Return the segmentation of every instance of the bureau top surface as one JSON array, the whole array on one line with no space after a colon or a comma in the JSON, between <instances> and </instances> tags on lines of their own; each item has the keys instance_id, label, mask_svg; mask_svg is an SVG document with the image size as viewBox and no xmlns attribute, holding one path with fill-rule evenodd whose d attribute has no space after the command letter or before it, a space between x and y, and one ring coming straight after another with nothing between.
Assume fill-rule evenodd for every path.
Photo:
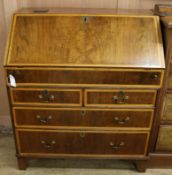
<instances>
[{"instance_id":1,"label":"bureau top surface","mask_svg":"<svg viewBox=\"0 0 172 175\"><path fill-rule=\"evenodd\" d=\"M91 13L78 11L76 13L72 12L72 13L55 12L49 13L32 13L28 10L24 10L14 15L8 44L5 62L5 66L49 66L58 67L62 66L77 67L102 67L137 68L165 68L164 61L163 48L160 30L159 19L157 16L149 15L115 14L93 13L94 9L89 12Z\"/></svg>"}]
</instances>

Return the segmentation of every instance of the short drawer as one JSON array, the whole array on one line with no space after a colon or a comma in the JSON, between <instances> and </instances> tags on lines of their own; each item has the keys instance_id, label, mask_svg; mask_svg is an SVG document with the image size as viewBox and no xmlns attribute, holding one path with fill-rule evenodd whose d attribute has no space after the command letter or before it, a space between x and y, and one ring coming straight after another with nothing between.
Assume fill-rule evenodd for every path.
<instances>
[{"instance_id":1,"label":"short drawer","mask_svg":"<svg viewBox=\"0 0 172 175\"><path fill-rule=\"evenodd\" d=\"M146 154L148 138L148 133L144 132L138 133L140 132L134 133L135 132L127 133L120 132L118 133L105 132L73 131L74 132L66 131L55 131L51 130L47 131L37 130L17 130L17 139L19 147L19 153L24 155L25 154L29 155L30 154L47 154L70 155L82 155L80 154L87 155L107 155L111 156L118 155L144 155Z\"/></svg>"},{"instance_id":2,"label":"short drawer","mask_svg":"<svg viewBox=\"0 0 172 175\"><path fill-rule=\"evenodd\" d=\"M46 84L46 86L53 85L89 85L99 86L102 85L112 85L110 86L119 85L141 85L141 86L145 85L156 86L160 86L162 80L163 74L163 72L159 70L160 71L141 70L135 70L129 69L131 70L122 69L124 70L112 69L105 69L99 68L95 69L89 68L79 68L71 69L73 68L45 69L38 68L36 69L28 69L24 68L26 69L8 69L7 72L8 75L12 74L15 78L17 85L29 85L36 86L44 84Z\"/></svg>"},{"instance_id":3,"label":"short drawer","mask_svg":"<svg viewBox=\"0 0 172 175\"><path fill-rule=\"evenodd\" d=\"M153 117L153 110L129 110L111 109L113 110L99 109L84 109L80 108L76 109L64 108L47 108L43 109L39 108L30 108L14 107L13 109L13 113L15 125L17 127L36 127L43 128L47 127L56 128L64 128L64 127L69 129L72 127L78 128L79 127L83 128L84 127L106 127L110 129L118 127L119 128L120 127L125 129L125 127L130 127L133 129L141 129L143 130L144 128L148 130L151 126Z\"/></svg>"},{"instance_id":4,"label":"short drawer","mask_svg":"<svg viewBox=\"0 0 172 175\"><path fill-rule=\"evenodd\" d=\"M172 94L166 94L164 102L164 106L163 110L162 119L167 120L172 120Z\"/></svg>"},{"instance_id":5,"label":"short drawer","mask_svg":"<svg viewBox=\"0 0 172 175\"><path fill-rule=\"evenodd\" d=\"M156 95L156 91L150 90L86 90L85 93L85 106L97 106L104 107L125 106L145 106L153 107L155 104Z\"/></svg>"},{"instance_id":6,"label":"short drawer","mask_svg":"<svg viewBox=\"0 0 172 175\"><path fill-rule=\"evenodd\" d=\"M12 100L12 104L17 105L17 104L30 105L34 105L55 106L81 106L82 95L81 90L73 89L40 89L34 88L36 89L28 88L17 88L13 89L10 89L11 96Z\"/></svg>"},{"instance_id":7,"label":"short drawer","mask_svg":"<svg viewBox=\"0 0 172 175\"><path fill-rule=\"evenodd\" d=\"M159 134L157 142L156 149L158 151L172 151L172 126L165 126L161 125L159 130Z\"/></svg>"}]
</instances>

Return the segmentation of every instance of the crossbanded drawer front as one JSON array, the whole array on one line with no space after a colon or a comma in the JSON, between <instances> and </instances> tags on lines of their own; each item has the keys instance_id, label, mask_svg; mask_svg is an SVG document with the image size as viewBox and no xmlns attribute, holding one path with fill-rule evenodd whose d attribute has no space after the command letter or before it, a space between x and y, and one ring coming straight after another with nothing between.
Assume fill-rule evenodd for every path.
<instances>
[{"instance_id":1,"label":"crossbanded drawer front","mask_svg":"<svg viewBox=\"0 0 172 175\"><path fill-rule=\"evenodd\" d=\"M172 151L172 126L168 125L165 126L161 125L159 130L159 134L157 142L156 149L158 151L164 151L162 152L166 151L169 152L167 151Z\"/></svg>"},{"instance_id":2,"label":"crossbanded drawer front","mask_svg":"<svg viewBox=\"0 0 172 175\"><path fill-rule=\"evenodd\" d=\"M72 69L20 69L8 70L7 73L9 76L10 74L14 76L17 84L20 85L32 85L45 84L49 86L50 85L84 85L119 85L152 85L159 86L161 83L162 76L162 72L160 71L146 71L122 70L99 69L74 69L70 68Z\"/></svg>"},{"instance_id":3,"label":"crossbanded drawer front","mask_svg":"<svg viewBox=\"0 0 172 175\"><path fill-rule=\"evenodd\" d=\"M125 127L130 127L134 129L141 129L145 128L149 129L151 127L153 115L153 110L123 110L115 109L117 110L93 109L79 109L61 108L57 109L49 108L45 109L37 108L27 108L15 107L17 108L13 108L13 113L15 124L16 126L21 127L43 127L41 128L50 127L65 127L70 129L72 127L114 127L114 129L117 127L121 127L125 129Z\"/></svg>"},{"instance_id":4,"label":"crossbanded drawer front","mask_svg":"<svg viewBox=\"0 0 172 175\"><path fill-rule=\"evenodd\" d=\"M81 101L82 97L81 91L76 89L41 89L23 88L16 88L14 89L10 89L11 96L12 100L12 104L17 105L17 104L30 105L34 105L55 106L81 106Z\"/></svg>"},{"instance_id":5,"label":"crossbanded drawer front","mask_svg":"<svg viewBox=\"0 0 172 175\"><path fill-rule=\"evenodd\" d=\"M117 133L103 132L99 133L93 132L88 132L78 131L74 132L60 131L56 131L48 130L50 131L35 130L29 131L31 130L17 130L17 141L19 145L19 154L41 154L39 153L46 154L70 154L68 155L77 154L84 154L89 155L87 154L96 155L126 155L143 155L143 157L146 153L148 137L148 133L144 132L138 133L140 132L134 133Z\"/></svg>"},{"instance_id":6,"label":"crossbanded drawer front","mask_svg":"<svg viewBox=\"0 0 172 175\"><path fill-rule=\"evenodd\" d=\"M156 95L156 91L152 90L153 91L149 90L86 90L85 93L85 106L101 106L99 107L106 106L112 107L117 106L142 106L153 107L155 104Z\"/></svg>"}]
</instances>

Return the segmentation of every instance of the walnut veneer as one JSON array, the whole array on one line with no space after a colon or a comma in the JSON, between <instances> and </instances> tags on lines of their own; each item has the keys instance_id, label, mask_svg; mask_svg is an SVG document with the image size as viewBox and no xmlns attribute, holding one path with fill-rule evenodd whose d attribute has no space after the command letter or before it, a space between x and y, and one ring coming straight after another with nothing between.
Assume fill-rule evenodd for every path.
<instances>
[{"instance_id":1,"label":"walnut veneer","mask_svg":"<svg viewBox=\"0 0 172 175\"><path fill-rule=\"evenodd\" d=\"M106 10L106 14L101 14L99 10L88 10L81 9L74 14L72 9L59 9L51 11L34 11L30 9L14 13L6 54L5 65L7 80L7 85L11 107L12 123L13 123L19 169L26 169L28 160L32 158L47 158L60 157L128 159L137 163L139 161L145 161L149 158L150 138L157 114L159 94L163 82L164 70L165 67L160 26L158 17L151 14L129 14L123 11L123 14L115 14L114 12ZM142 167L137 166L139 171L145 171Z\"/></svg>"}]
</instances>

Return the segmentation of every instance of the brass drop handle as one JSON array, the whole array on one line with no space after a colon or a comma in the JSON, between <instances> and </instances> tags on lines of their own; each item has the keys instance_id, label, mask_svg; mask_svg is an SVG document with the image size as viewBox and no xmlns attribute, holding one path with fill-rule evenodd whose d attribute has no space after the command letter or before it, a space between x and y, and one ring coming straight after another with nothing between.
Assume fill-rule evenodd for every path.
<instances>
[{"instance_id":1,"label":"brass drop handle","mask_svg":"<svg viewBox=\"0 0 172 175\"><path fill-rule=\"evenodd\" d=\"M152 76L152 80L153 79L155 80L159 78L159 75L157 74L153 74Z\"/></svg>"},{"instance_id":2,"label":"brass drop handle","mask_svg":"<svg viewBox=\"0 0 172 175\"><path fill-rule=\"evenodd\" d=\"M79 134L81 138L85 138L86 134L85 133L81 133Z\"/></svg>"},{"instance_id":3,"label":"brass drop handle","mask_svg":"<svg viewBox=\"0 0 172 175\"><path fill-rule=\"evenodd\" d=\"M117 151L118 150L124 146L125 146L125 143L123 141L118 144L113 143L115 142L110 142L109 145L111 148Z\"/></svg>"},{"instance_id":4,"label":"brass drop handle","mask_svg":"<svg viewBox=\"0 0 172 175\"><path fill-rule=\"evenodd\" d=\"M9 74L13 75L15 78L16 78L21 75L22 75L20 70L12 70L8 72L10 73Z\"/></svg>"},{"instance_id":5,"label":"brass drop handle","mask_svg":"<svg viewBox=\"0 0 172 175\"><path fill-rule=\"evenodd\" d=\"M52 117L51 115L47 117L41 117L39 114L38 116L37 114L36 119L40 121L40 122L45 124L46 123L53 118Z\"/></svg>"},{"instance_id":6,"label":"brass drop handle","mask_svg":"<svg viewBox=\"0 0 172 175\"><path fill-rule=\"evenodd\" d=\"M47 142L43 140L41 140L41 143L44 147L49 149L53 147L54 144L55 146L56 142L57 141L52 140L54 141Z\"/></svg>"},{"instance_id":7,"label":"brass drop handle","mask_svg":"<svg viewBox=\"0 0 172 175\"><path fill-rule=\"evenodd\" d=\"M46 90L41 93L43 94L38 95L38 98L44 102L49 102L53 101L55 97L53 96L55 95L48 94L50 93Z\"/></svg>"},{"instance_id":8,"label":"brass drop handle","mask_svg":"<svg viewBox=\"0 0 172 175\"><path fill-rule=\"evenodd\" d=\"M118 117L114 117L114 121L117 123L122 125L127 123L130 119L130 117L128 117L121 119Z\"/></svg>"},{"instance_id":9,"label":"brass drop handle","mask_svg":"<svg viewBox=\"0 0 172 175\"><path fill-rule=\"evenodd\" d=\"M119 91L115 97L114 95L112 99L118 104L124 104L126 101L127 100L129 99L129 96L126 96L124 92L120 91L120 93Z\"/></svg>"}]
</instances>

